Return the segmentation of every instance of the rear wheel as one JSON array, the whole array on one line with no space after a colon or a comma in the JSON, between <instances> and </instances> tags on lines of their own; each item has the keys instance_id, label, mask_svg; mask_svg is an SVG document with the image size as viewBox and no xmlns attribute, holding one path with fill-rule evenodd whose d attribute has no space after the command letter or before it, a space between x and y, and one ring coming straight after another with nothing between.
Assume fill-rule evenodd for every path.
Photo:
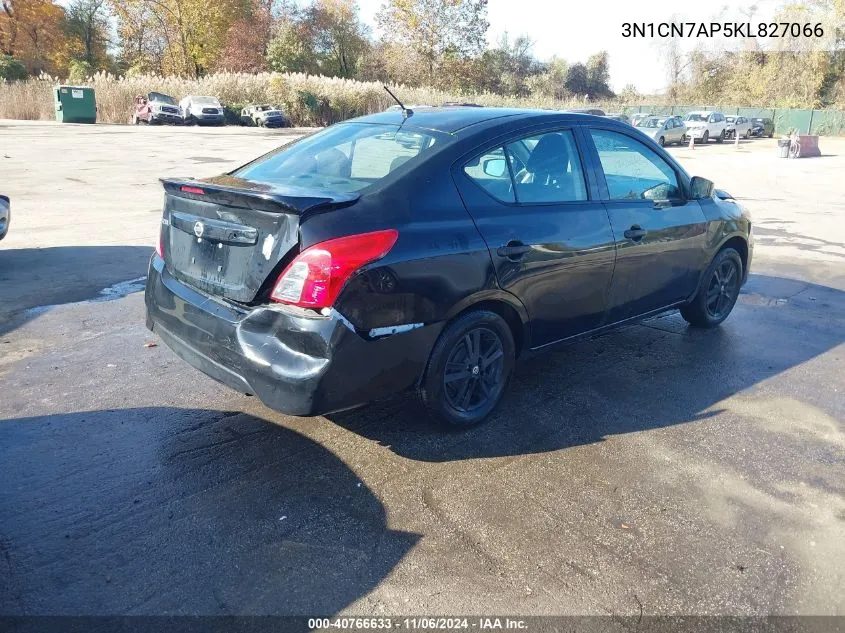
<instances>
[{"instance_id":1,"label":"rear wheel","mask_svg":"<svg viewBox=\"0 0 845 633\"><path fill-rule=\"evenodd\" d=\"M430 414L441 423L456 428L473 426L485 420L495 409L501 400L513 369L515 354L515 346L512 333L506 322L496 313L484 309L465 314L447 326L433 348L425 375L419 389L420 398Z\"/></svg>"},{"instance_id":2,"label":"rear wheel","mask_svg":"<svg viewBox=\"0 0 845 633\"><path fill-rule=\"evenodd\" d=\"M724 130L722 130L722 131L716 140L717 143L721 143L724 141L726 134Z\"/></svg>"},{"instance_id":3,"label":"rear wheel","mask_svg":"<svg viewBox=\"0 0 845 633\"><path fill-rule=\"evenodd\" d=\"M707 130L705 130L702 137L702 143L705 144L708 142L709 138L709 131Z\"/></svg>"},{"instance_id":4,"label":"rear wheel","mask_svg":"<svg viewBox=\"0 0 845 633\"><path fill-rule=\"evenodd\" d=\"M686 145L688 142L688 137L685 135L687 134L682 134L681 139L680 137L679 145Z\"/></svg>"},{"instance_id":5,"label":"rear wheel","mask_svg":"<svg viewBox=\"0 0 845 633\"><path fill-rule=\"evenodd\" d=\"M660 146L663 147L665 146L665 137L661 136L658 141Z\"/></svg>"},{"instance_id":6,"label":"rear wheel","mask_svg":"<svg viewBox=\"0 0 845 633\"><path fill-rule=\"evenodd\" d=\"M726 319L732 310L738 298L743 274L742 261L737 251L732 248L726 248L718 253L706 271L697 294L690 303L682 307L680 311L682 316L687 322L696 327L709 328L717 326Z\"/></svg>"}]
</instances>

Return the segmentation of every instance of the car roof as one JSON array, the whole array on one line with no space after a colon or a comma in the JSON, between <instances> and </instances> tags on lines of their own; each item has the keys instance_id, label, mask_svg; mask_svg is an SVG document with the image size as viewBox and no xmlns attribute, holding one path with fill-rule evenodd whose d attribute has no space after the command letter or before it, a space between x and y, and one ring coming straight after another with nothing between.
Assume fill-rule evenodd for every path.
<instances>
[{"instance_id":1,"label":"car roof","mask_svg":"<svg viewBox=\"0 0 845 633\"><path fill-rule=\"evenodd\" d=\"M426 129L450 134L454 134L469 127L504 119L527 119L565 121L609 121L606 117L562 111L518 108L478 107L456 106L458 107L427 107L414 110L412 115L406 119L400 109L386 111L350 120L357 123L370 123L390 125L402 125L406 128Z\"/></svg>"}]
</instances>

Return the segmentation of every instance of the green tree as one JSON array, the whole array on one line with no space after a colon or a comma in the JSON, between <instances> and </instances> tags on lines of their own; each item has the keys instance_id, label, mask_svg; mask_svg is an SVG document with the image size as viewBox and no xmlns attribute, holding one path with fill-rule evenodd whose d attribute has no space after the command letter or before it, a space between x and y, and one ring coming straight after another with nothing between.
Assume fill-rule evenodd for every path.
<instances>
[{"instance_id":1,"label":"green tree","mask_svg":"<svg viewBox=\"0 0 845 633\"><path fill-rule=\"evenodd\" d=\"M584 64L580 62L570 65L567 71L565 83L565 87L568 92L574 95L587 95L590 88L588 70Z\"/></svg>"},{"instance_id":2,"label":"green tree","mask_svg":"<svg viewBox=\"0 0 845 633\"><path fill-rule=\"evenodd\" d=\"M301 72L316 73L318 69L313 43L307 31L303 28L302 24L291 20L287 20L278 25L276 33L268 47L267 62L271 70L279 72Z\"/></svg>"},{"instance_id":3,"label":"green tree","mask_svg":"<svg viewBox=\"0 0 845 633\"><path fill-rule=\"evenodd\" d=\"M606 51L602 51L589 57L586 65L587 75L587 92L591 98L609 98L615 96L609 86L610 76L608 55Z\"/></svg>"},{"instance_id":4,"label":"green tree","mask_svg":"<svg viewBox=\"0 0 845 633\"><path fill-rule=\"evenodd\" d=\"M92 70L108 68L109 64L107 49L109 42L109 22L110 16L106 0L75 0L67 6L63 28L68 38L71 58L85 62Z\"/></svg>"},{"instance_id":5,"label":"green tree","mask_svg":"<svg viewBox=\"0 0 845 633\"><path fill-rule=\"evenodd\" d=\"M359 62L370 46L367 27L360 22L358 15L358 7L354 0L317 0L305 10L304 25L318 60L321 74L350 78L355 74Z\"/></svg>"},{"instance_id":6,"label":"green tree","mask_svg":"<svg viewBox=\"0 0 845 633\"><path fill-rule=\"evenodd\" d=\"M0 57L0 80L12 81L25 79L28 75L26 67L18 60L9 55L3 54Z\"/></svg>"}]
</instances>

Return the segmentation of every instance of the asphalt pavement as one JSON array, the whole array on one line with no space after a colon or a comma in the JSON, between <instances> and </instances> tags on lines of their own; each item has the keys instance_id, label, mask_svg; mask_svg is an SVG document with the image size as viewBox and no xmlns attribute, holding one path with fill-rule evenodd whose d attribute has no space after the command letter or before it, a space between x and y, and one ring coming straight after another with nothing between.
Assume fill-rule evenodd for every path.
<instances>
[{"instance_id":1,"label":"asphalt pavement","mask_svg":"<svg viewBox=\"0 0 845 633\"><path fill-rule=\"evenodd\" d=\"M674 313L522 361L501 410L487 425L464 432L445 432L429 422L413 397L397 396L358 410L317 418L293 418L270 411L253 398L236 394L187 366L144 328L143 280L157 229L162 195L155 178L164 175L207 175L229 169L291 137L259 129L88 127L0 121L0 191L12 196L12 229L0 252L0 615L459 614L698 615L845 614L845 228L844 141L822 142L823 158L792 161L776 159L773 140L673 150L690 172L710 177L743 201L755 216L757 248L750 278L731 317L716 331L693 331Z\"/></svg>"}]
</instances>

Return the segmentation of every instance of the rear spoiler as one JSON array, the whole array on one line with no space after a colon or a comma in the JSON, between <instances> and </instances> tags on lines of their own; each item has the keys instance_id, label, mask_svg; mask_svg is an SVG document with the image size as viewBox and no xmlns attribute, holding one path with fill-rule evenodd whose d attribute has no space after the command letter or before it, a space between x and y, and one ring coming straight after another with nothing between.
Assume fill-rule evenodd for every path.
<instances>
[{"instance_id":1,"label":"rear spoiler","mask_svg":"<svg viewBox=\"0 0 845 633\"><path fill-rule=\"evenodd\" d=\"M356 193L331 194L293 187L281 187L239 179L226 175L201 180L166 178L160 179L167 194L174 196L203 201L229 206L277 213L281 212L299 215L314 210L349 206L359 199L360 194Z\"/></svg>"}]
</instances>

